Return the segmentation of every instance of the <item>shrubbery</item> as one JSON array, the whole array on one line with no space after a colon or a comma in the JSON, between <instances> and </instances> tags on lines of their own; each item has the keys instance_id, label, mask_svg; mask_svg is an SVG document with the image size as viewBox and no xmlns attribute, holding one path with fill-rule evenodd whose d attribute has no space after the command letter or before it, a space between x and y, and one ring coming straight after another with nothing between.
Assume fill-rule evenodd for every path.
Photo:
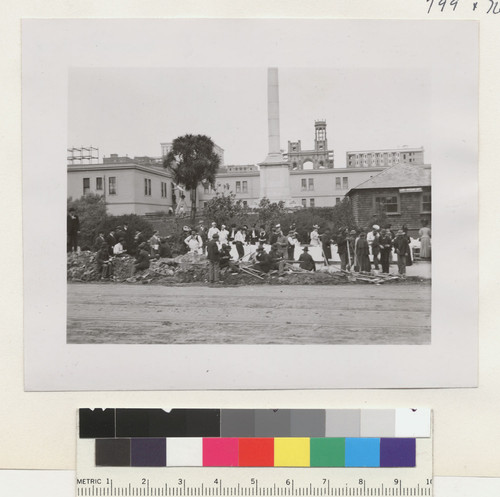
<instances>
[{"instance_id":1,"label":"shrubbery","mask_svg":"<svg viewBox=\"0 0 500 497\"><path fill-rule=\"evenodd\" d=\"M70 197L67 201L67 208L74 207L80 220L80 231L78 242L81 250L94 250L94 243L99 231L104 231L106 235L118 226L122 226L127 222L129 232L126 242L130 248L133 244L133 237L136 230L141 231L147 239L153 234L153 225L143 217L133 214L115 216L106 214L106 206L103 197L98 195L90 194L74 200Z\"/></svg>"}]
</instances>

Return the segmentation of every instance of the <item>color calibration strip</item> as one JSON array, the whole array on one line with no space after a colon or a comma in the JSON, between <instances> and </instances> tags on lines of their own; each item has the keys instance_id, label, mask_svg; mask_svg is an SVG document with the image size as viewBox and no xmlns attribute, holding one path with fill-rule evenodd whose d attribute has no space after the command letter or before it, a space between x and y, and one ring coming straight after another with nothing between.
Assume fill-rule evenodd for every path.
<instances>
[{"instance_id":1,"label":"color calibration strip","mask_svg":"<svg viewBox=\"0 0 500 497\"><path fill-rule=\"evenodd\" d=\"M354 467L376 468L383 467L414 467L416 463L416 438L430 438L430 409L345 410L297 409L260 410L222 409L174 409L170 411L159 409L81 409L79 413L79 439L95 439L95 467L339 467L343 468Z\"/></svg>"},{"instance_id":2,"label":"color calibration strip","mask_svg":"<svg viewBox=\"0 0 500 497\"><path fill-rule=\"evenodd\" d=\"M430 438L430 409L368 409L336 410L314 409L174 409L167 411L160 409L79 409L79 438L172 438L176 437L227 438L285 438L289 437L328 438L395 438Z\"/></svg>"},{"instance_id":3,"label":"color calibration strip","mask_svg":"<svg viewBox=\"0 0 500 497\"><path fill-rule=\"evenodd\" d=\"M295 437L289 438L133 438L96 439L95 462L98 467L281 467L354 467L389 468L416 467L416 438L315 438Z\"/></svg>"}]
</instances>

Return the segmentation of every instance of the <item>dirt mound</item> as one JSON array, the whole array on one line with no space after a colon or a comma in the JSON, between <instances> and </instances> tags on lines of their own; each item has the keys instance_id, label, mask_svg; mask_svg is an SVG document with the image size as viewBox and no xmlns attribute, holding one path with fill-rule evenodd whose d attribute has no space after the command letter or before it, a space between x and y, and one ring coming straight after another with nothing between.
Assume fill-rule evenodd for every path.
<instances>
[{"instance_id":1,"label":"dirt mound","mask_svg":"<svg viewBox=\"0 0 500 497\"><path fill-rule=\"evenodd\" d=\"M315 272L308 272L292 264L286 264L286 270L280 275L277 270L267 274L258 272L248 264L241 263L239 272L233 272L228 269L222 270L220 274L220 283L230 286L272 284L270 285L331 285L351 283L366 284L381 284L391 282L408 281L396 275L390 275L366 273L352 273L340 270L335 266L328 266L320 268ZM113 273L109 280L117 282L139 283L144 284L150 283L162 285L189 284L208 284L208 261L204 255L188 253L184 255L173 258L152 259L147 270L137 272L133 275L134 258L128 255L112 258ZM83 282L100 280L102 275L98 274L95 253L87 251L76 254L68 254L67 265L67 280Z\"/></svg>"}]
</instances>

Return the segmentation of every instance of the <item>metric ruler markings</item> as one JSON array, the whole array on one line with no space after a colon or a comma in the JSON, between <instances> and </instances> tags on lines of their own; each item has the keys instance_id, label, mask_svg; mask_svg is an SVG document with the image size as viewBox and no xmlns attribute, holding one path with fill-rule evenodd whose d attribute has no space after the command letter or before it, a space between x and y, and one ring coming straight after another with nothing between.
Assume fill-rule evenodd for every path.
<instances>
[{"instance_id":1,"label":"metric ruler markings","mask_svg":"<svg viewBox=\"0 0 500 497\"><path fill-rule=\"evenodd\" d=\"M401 482L391 488L382 484L375 486L366 485L364 481L360 487L345 486L325 487L316 487L311 484L297 487L292 483L286 487L276 485L257 488L258 487L224 486L221 483L218 487L194 486L173 487L166 484L162 486L151 486L148 482L144 485L138 486L131 485L116 487L111 483L106 487L87 486L78 488L77 496L82 497L171 497L188 496L197 497L246 496L250 497L281 496L314 497L345 497L366 496L383 497L390 496L405 497L432 496L432 486L430 482L422 488L419 483L414 487L404 487Z\"/></svg>"}]
</instances>

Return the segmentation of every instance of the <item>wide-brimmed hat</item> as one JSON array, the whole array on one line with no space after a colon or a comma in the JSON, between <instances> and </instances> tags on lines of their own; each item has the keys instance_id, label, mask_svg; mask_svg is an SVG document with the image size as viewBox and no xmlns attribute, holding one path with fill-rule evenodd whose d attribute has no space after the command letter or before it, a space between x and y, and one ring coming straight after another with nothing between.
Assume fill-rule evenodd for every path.
<instances>
[{"instance_id":1,"label":"wide-brimmed hat","mask_svg":"<svg viewBox=\"0 0 500 497\"><path fill-rule=\"evenodd\" d=\"M303 249L303 251L307 251L308 253L309 248L308 250L308 246L305 246Z\"/></svg>"},{"instance_id":2,"label":"wide-brimmed hat","mask_svg":"<svg viewBox=\"0 0 500 497\"><path fill-rule=\"evenodd\" d=\"M371 227L375 230L379 230L380 229L379 225L375 224Z\"/></svg>"},{"instance_id":3,"label":"wide-brimmed hat","mask_svg":"<svg viewBox=\"0 0 500 497\"><path fill-rule=\"evenodd\" d=\"M402 230L398 230L396 234L396 236L400 235L404 235L404 231Z\"/></svg>"},{"instance_id":4,"label":"wide-brimmed hat","mask_svg":"<svg viewBox=\"0 0 500 497\"><path fill-rule=\"evenodd\" d=\"M320 227L320 226L316 224L317 225L313 225L313 229L319 229Z\"/></svg>"}]
</instances>

